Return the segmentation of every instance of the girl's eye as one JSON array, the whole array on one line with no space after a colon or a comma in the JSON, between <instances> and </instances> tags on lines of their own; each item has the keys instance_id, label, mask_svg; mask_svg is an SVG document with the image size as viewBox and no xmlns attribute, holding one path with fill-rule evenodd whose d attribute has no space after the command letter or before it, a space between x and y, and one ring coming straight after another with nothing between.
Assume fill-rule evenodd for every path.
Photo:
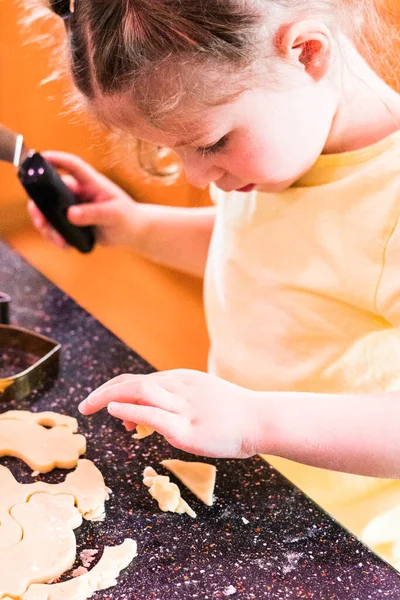
<instances>
[{"instance_id":1,"label":"girl's eye","mask_svg":"<svg viewBox=\"0 0 400 600\"><path fill-rule=\"evenodd\" d=\"M221 150L226 147L228 140L228 135L225 135L217 142L211 146L203 147L199 147L195 150L199 153L204 156L209 156L217 154Z\"/></svg>"}]
</instances>

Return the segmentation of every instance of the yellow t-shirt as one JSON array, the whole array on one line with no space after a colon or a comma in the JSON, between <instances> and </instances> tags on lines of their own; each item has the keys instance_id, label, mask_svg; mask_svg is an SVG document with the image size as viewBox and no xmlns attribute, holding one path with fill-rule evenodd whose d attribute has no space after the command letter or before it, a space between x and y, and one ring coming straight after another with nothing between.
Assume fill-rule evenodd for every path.
<instances>
[{"instance_id":1,"label":"yellow t-shirt","mask_svg":"<svg viewBox=\"0 0 400 600\"><path fill-rule=\"evenodd\" d=\"M226 193L213 187L211 193L217 205L217 215L205 278L205 304L211 343L209 371L221 377L253 390L308 391L329 393L372 392L400 389L400 151L400 131L381 141L361 150L334 155L323 155L303 178L284 193ZM381 534L379 519L394 519L393 515L382 513L400 504L400 482L342 474L304 466L283 459L269 458L274 465L349 528L365 538L367 542L392 562L400 559L400 554L393 557L393 541ZM400 508L398 534L400 541Z\"/></svg>"}]
</instances>

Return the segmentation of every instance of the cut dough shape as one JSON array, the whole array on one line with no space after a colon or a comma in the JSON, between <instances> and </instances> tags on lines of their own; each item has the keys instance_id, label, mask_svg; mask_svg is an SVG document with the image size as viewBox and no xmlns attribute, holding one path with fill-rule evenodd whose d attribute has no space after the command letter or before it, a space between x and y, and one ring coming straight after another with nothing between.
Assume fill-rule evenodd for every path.
<instances>
[{"instance_id":1,"label":"cut dough shape","mask_svg":"<svg viewBox=\"0 0 400 600\"><path fill-rule=\"evenodd\" d=\"M66 426L74 433L78 430L78 423L76 419L67 415L62 415L62 414L49 411L34 413L29 411L17 410L11 410L4 413L0 414L0 420L7 419L21 420L36 423L45 427Z\"/></svg>"},{"instance_id":2,"label":"cut dough shape","mask_svg":"<svg viewBox=\"0 0 400 600\"><path fill-rule=\"evenodd\" d=\"M180 480L187 488L203 502L209 506L213 506L213 495L216 478L216 467L210 464L198 462L188 462L177 459L161 460L161 464Z\"/></svg>"},{"instance_id":3,"label":"cut dough shape","mask_svg":"<svg viewBox=\"0 0 400 600\"><path fill-rule=\"evenodd\" d=\"M57 484L49 484L42 482L38 482L30 484L22 484L16 481L12 474L6 467L0 466L0 548L9 547L20 542L22 538L22 526L10 515L10 509L17 504L25 503L32 495L40 492L54 494L68 494L73 496L78 510L86 520L97 520L104 516L105 502L108 498L108 491L101 473L91 461L81 458L75 471L67 475L64 482Z\"/></svg>"},{"instance_id":4,"label":"cut dough shape","mask_svg":"<svg viewBox=\"0 0 400 600\"><path fill-rule=\"evenodd\" d=\"M138 439L139 440L147 437L153 434L155 430L154 429L144 425L138 424L136 427L136 432L133 436L134 439Z\"/></svg>"},{"instance_id":5,"label":"cut dough shape","mask_svg":"<svg viewBox=\"0 0 400 600\"><path fill-rule=\"evenodd\" d=\"M35 471L46 473L56 468L69 469L75 467L79 458L86 450L86 440L84 436L73 432L70 426L74 426L69 417L60 416L63 423L48 429L37 421L44 418L46 423L50 423L51 415L56 413L30 413L26 411L8 411L16 414L22 412L21 418L12 417L7 419L7 413L0 415L0 456L13 456L22 460Z\"/></svg>"},{"instance_id":6,"label":"cut dough shape","mask_svg":"<svg viewBox=\"0 0 400 600\"><path fill-rule=\"evenodd\" d=\"M105 547L102 557L95 567L87 573L74 579L61 583L51 585L41 584L32 584L22 596L21 600L87 600L95 591L106 589L117 584L117 578L121 571L126 568L137 554L136 543L131 539L127 538L120 546L112 547Z\"/></svg>"},{"instance_id":7,"label":"cut dough shape","mask_svg":"<svg viewBox=\"0 0 400 600\"><path fill-rule=\"evenodd\" d=\"M158 503L160 509L164 512L186 513L190 516L194 518L196 514L187 503L183 500L178 486L170 481L169 477L158 475L156 471L151 467L147 467L143 473L143 482L149 489L150 494Z\"/></svg>"},{"instance_id":8,"label":"cut dough shape","mask_svg":"<svg viewBox=\"0 0 400 600\"><path fill-rule=\"evenodd\" d=\"M18 599L31 584L46 582L58 576L70 568L75 561L76 549L76 540L73 530L82 524L82 516L74 505L74 497L69 495L55 495L44 493L37 493L28 502L14 506L11 510L11 514L22 526L24 536L20 543L8 548L0 549L0 598L7 595Z\"/></svg>"}]
</instances>

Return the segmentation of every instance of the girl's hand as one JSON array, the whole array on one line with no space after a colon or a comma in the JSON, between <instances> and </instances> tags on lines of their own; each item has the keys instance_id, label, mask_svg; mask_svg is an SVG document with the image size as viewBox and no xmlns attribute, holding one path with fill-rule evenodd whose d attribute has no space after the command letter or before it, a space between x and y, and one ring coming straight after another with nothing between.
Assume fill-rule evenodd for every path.
<instances>
[{"instance_id":1,"label":"girl's hand","mask_svg":"<svg viewBox=\"0 0 400 600\"><path fill-rule=\"evenodd\" d=\"M56 167L66 172L61 178L77 198L80 204L69 209L67 217L74 225L81 226L92 225L96 226L96 240L103 245L130 244L134 235L136 220L135 210L137 205L128 194L83 160L74 155L62 152L48 151L41 154ZM63 239L49 224L31 199L28 203L28 209L34 225L44 237L61 248L66 247L66 243Z\"/></svg>"},{"instance_id":2,"label":"girl's hand","mask_svg":"<svg viewBox=\"0 0 400 600\"><path fill-rule=\"evenodd\" d=\"M78 407L85 416L107 407L109 413L123 421L129 431L138 423L151 427L164 436L171 445L191 453L210 457L245 458L255 454L258 435L259 419L260 394L240 387L204 373L188 370L175 370L145 375L122 375L111 380L96 390Z\"/></svg>"}]
</instances>

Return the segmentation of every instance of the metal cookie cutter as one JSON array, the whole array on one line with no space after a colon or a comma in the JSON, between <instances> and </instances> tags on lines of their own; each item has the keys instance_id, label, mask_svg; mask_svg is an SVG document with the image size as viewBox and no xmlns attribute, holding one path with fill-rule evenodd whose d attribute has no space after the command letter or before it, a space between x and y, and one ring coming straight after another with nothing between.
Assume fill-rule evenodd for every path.
<instances>
[{"instance_id":1,"label":"metal cookie cutter","mask_svg":"<svg viewBox=\"0 0 400 600\"><path fill-rule=\"evenodd\" d=\"M20 400L52 379L56 378L59 368L59 359L61 346L58 342L36 333L19 327L9 325L9 305L11 300L8 295L0 292L0 358L2 352L18 351L25 354L33 355L36 359L34 363L20 372L5 378L0 378L0 401Z\"/></svg>"}]
</instances>

